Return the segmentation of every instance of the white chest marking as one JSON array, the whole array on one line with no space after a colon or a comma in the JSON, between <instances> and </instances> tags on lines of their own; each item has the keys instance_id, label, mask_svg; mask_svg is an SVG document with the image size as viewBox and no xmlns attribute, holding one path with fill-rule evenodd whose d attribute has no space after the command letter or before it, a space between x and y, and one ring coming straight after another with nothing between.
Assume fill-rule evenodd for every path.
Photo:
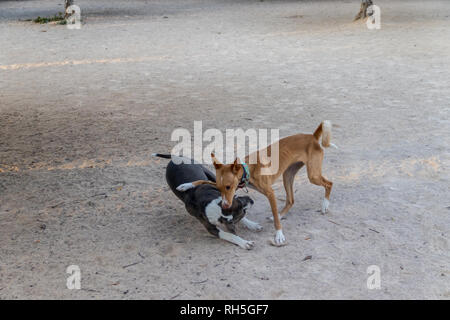
<instances>
[{"instance_id":1,"label":"white chest marking","mask_svg":"<svg viewBox=\"0 0 450 320\"><path fill-rule=\"evenodd\" d=\"M220 201L221 201L221 197L218 197L218 198L212 201L207 205L205 209L205 213L208 219L211 224L218 225L220 224L219 220L221 217L228 220L228 221L232 220L232 215L226 216L225 217L222 213L222 209L219 205Z\"/></svg>"}]
</instances>

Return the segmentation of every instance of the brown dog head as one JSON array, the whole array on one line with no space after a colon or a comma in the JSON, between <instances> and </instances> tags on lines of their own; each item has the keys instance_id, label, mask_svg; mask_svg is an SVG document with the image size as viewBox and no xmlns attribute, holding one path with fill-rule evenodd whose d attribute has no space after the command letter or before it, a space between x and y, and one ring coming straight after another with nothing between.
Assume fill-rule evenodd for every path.
<instances>
[{"instance_id":1,"label":"brown dog head","mask_svg":"<svg viewBox=\"0 0 450 320\"><path fill-rule=\"evenodd\" d=\"M240 180L242 176L243 172L242 166L238 158L236 158L233 164L223 164L219 162L213 153L211 155L212 161L216 170L216 186L221 193L222 199L222 208L227 209L232 205L234 196L239 184Z\"/></svg>"}]
</instances>

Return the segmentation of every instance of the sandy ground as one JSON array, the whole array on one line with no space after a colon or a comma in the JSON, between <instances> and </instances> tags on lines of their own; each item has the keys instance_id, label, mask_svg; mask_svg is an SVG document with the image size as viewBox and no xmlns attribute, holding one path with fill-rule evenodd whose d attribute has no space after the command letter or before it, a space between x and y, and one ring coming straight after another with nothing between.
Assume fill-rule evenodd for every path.
<instances>
[{"instance_id":1,"label":"sandy ground","mask_svg":"<svg viewBox=\"0 0 450 320\"><path fill-rule=\"evenodd\" d=\"M382 9L382 30L369 31L364 24L351 22L359 7L359 1L230 1L221 0L123 1L78 1L85 23L81 30L68 30L64 26L35 24L18 20L49 15L63 9L60 1L0 1L0 298L64 299L99 298L126 299L327 299L450 298L449 213L450 1L375 1ZM311 133L324 118L335 122L333 141L341 148L326 151L323 174L334 182L329 214L319 213L324 190L309 183L303 169L295 183L295 203L283 225L289 245L278 249L267 243L274 234L268 201L261 195L251 191L256 203L248 216L265 227L259 234L240 228L238 234L257 243L250 252L209 236L202 226L184 210L182 203L170 192L164 180L165 160L152 159L151 152L168 152L174 145L169 134L178 126L193 130L193 120L202 120L205 128L279 128L281 136L302 132ZM66 289L66 266L79 265L82 275L81 290ZM381 268L381 290L369 290L366 284L370 264ZM279 199L285 198L281 181L275 185Z\"/></svg>"}]
</instances>

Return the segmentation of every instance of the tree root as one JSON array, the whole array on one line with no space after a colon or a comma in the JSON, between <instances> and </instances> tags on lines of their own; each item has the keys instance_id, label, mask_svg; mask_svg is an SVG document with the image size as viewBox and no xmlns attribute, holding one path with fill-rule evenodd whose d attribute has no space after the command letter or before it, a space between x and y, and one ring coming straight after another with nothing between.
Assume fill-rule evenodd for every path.
<instances>
[{"instance_id":1,"label":"tree root","mask_svg":"<svg viewBox=\"0 0 450 320\"><path fill-rule=\"evenodd\" d=\"M360 9L359 13L355 16L354 21L367 18L369 16L367 12L367 8L374 4L373 3L372 0L362 0Z\"/></svg>"}]
</instances>

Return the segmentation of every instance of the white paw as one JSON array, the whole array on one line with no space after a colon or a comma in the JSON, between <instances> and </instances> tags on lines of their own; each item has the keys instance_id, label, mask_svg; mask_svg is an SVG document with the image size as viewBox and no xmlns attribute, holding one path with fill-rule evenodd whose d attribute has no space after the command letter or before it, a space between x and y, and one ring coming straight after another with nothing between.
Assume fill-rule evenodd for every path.
<instances>
[{"instance_id":1,"label":"white paw","mask_svg":"<svg viewBox=\"0 0 450 320\"><path fill-rule=\"evenodd\" d=\"M322 213L324 213L324 214L328 212L329 202L329 200L325 198L324 197L322 204Z\"/></svg>"},{"instance_id":2,"label":"white paw","mask_svg":"<svg viewBox=\"0 0 450 320\"><path fill-rule=\"evenodd\" d=\"M254 242L252 241L243 240L242 243L239 244L240 247L247 250L251 250L254 246Z\"/></svg>"},{"instance_id":3,"label":"white paw","mask_svg":"<svg viewBox=\"0 0 450 320\"><path fill-rule=\"evenodd\" d=\"M277 246L283 246L287 244L286 240L282 231L283 230L277 230L276 234L273 241L272 240L272 245Z\"/></svg>"},{"instance_id":4,"label":"white paw","mask_svg":"<svg viewBox=\"0 0 450 320\"><path fill-rule=\"evenodd\" d=\"M195 187L194 186L192 183L185 183L180 185L176 188L179 191L186 191Z\"/></svg>"},{"instance_id":5,"label":"white paw","mask_svg":"<svg viewBox=\"0 0 450 320\"><path fill-rule=\"evenodd\" d=\"M245 227L250 230L253 231L260 231L264 228L262 226L255 222L251 221L246 218L244 218L241 220Z\"/></svg>"},{"instance_id":6,"label":"white paw","mask_svg":"<svg viewBox=\"0 0 450 320\"><path fill-rule=\"evenodd\" d=\"M261 224L254 222L252 223L254 224L246 224L245 227L250 230L253 231L261 231L263 229Z\"/></svg>"},{"instance_id":7,"label":"white paw","mask_svg":"<svg viewBox=\"0 0 450 320\"><path fill-rule=\"evenodd\" d=\"M247 226L248 229L252 231L256 231L258 232L262 230L263 230L263 228L260 224L256 223L252 226Z\"/></svg>"}]
</instances>

